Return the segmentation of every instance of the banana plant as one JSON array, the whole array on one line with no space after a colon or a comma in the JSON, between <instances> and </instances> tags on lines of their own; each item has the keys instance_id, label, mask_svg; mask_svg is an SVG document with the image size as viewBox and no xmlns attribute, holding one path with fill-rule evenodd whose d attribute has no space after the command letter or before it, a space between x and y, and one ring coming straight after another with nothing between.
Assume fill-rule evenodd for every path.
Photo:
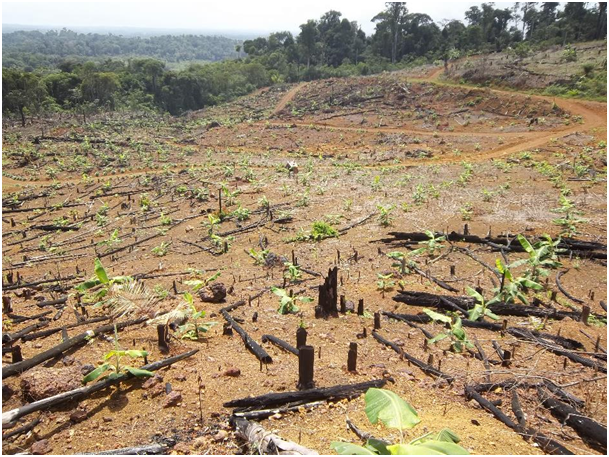
<instances>
[{"instance_id":1,"label":"banana plant","mask_svg":"<svg viewBox=\"0 0 609 457\"><path fill-rule=\"evenodd\" d=\"M526 274L531 280L536 281L541 277L547 277L550 273L549 269L555 269L563 266L558 260L557 253L564 252L557 247L561 241L560 237L553 241L549 235L544 234L543 239L532 245L523 235L520 234L516 237L523 248L528 255L528 258L519 260L511 264L509 268L515 268L526 264L529 268Z\"/></svg>"},{"instance_id":2,"label":"banana plant","mask_svg":"<svg viewBox=\"0 0 609 457\"><path fill-rule=\"evenodd\" d=\"M182 295L188 307L185 314L189 321L179 327L179 331L182 339L199 340L202 333L206 333L212 325L216 324L213 322L204 322L201 320L206 314L204 310L197 310L194 304L193 296L187 292Z\"/></svg>"},{"instance_id":3,"label":"banana plant","mask_svg":"<svg viewBox=\"0 0 609 457\"><path fill-rule=\"evenodd\" d=\"M114 284L123 284L134 280L129 276L118 276L110 278L108 275L99 258L95 258L94 263L94 270L95 276L90 279L83 282L75 287L76 290L82 293L86 293L89 295L86 299L90 301L98 301L103 299L108 293ZM89 291L95 291L95 293L91 295Z\"/></svg>"},{"instance_id":4,"label":"banana plant","mask_svg":"<svg viewBox=\"0 0 609 457\"><path fill-rule=\"evenodd\" d=\"M295 313L299 311L299 308L296 304L297 301L304 303L314 302L312 298L303 296L292 296L284 289L276 287L272 287L271 290L274 294L280 297L280 305L277 311L281 314Z\"/></svg>"},{"instance_id":5,"label":"banana plant","mask_svg":"<svg viewBox=\"0 0 609 457\"><path fill-rule=\"evenodd\" d=\"M530 304L529 303L525 294L528 289L532 289L538 291L543 290L543 286L535 281L524 276L515 277L511 271L512 265L504 265L501 260L497 258L496 263L497 269L502 276L501 287L493 289L495 295L487 304L489 306L497 302L514 303L516 298L526 305Z\"/></svg>"},{"instance_id":6,"label":"banana plant","mask_svg":"<svg viewBox=\"0 0 609 457\"><path fill-rule=\"evenodd\" d=\"M445 236L436 237L434 233L428 229L423 232L427 235L428 239L427 241L423 241L420 243L425 245L425 246L414 250L410 252L410 256L415 256L426 253L430 257L434 256L436 252L446 247L442 243L447 240Z\"/></svg>"},{"instance_id":7,"label":"banana plant","mask_svg":"<svg viewBox=\"0 0 609 457\"><path fill-rule=\"evenodd\" d=\"M401 437L398 443L392 444L386 441L377 439L368 439L365 445L361 446L345 442L335 441L331 443L331 448L341 455L469 455L468 451L457 444L460 440L458 436L450 430L445 428L438 433L428 433L408 442L404 441L404 431L413 428L421 422L415 409L396 394L388 390L372 388L367 391L365 398L366 407L365 412L371 424L383 423L385 427L399 430Z\"/></svg>"},{"instance_id":8,"label":"banana plant","mask_svg":"<svg viewBox=\"0 0 609 457\"><path fill-rule=\"evenodd\" d=\"M483 296L474 289L470 287L467 287L466 290L469 296L473 297L476 301L474 308L470 309L468 313L469 320L476 321L481 317L486 316L494 320L498 320L500 318L495 314L489 309L488 309Z\"/></svg>"},{"instance_id":9,"label":"banana plant","mask_svg":"<svg viewBox=\"0 0 609 457\"><path fill-rule=\"evenodd\" d=\"M96 380L109 371L112 372L102 377L111 379L116 378L120 375L125 373L129 373L136 377L148 377L153 376L152 372L126 365L121 365L121 359L127 357L135 359L147 357L148 353L142 350L125 350L121 349L118 343L118 333L115 325L114 331L115 335L114 341L115 349L106 353L103 357L104 363L86 375L82 380L83 384ZM113 362L109 361L113 358Z\"/></svg>"},{"instance_id":10,"label":"banana plant","mask_svg":"<svg viewBox=\"0 0 609 457\"><path fill-rule=\"evenodd\" d=\"M450 331L447 333L441 333L428 340L428 344L434 344L446 338L451 337L451 345L454 351L459 353L463 352L464 347L472 348L474 347L469 341L465 332L462 327L462 320L458 315L454 314L450 316L435 312L426 308L422 311L429 316L433 320L437 322L441 322L449 325Z\"/></svg>"}]
</instances>

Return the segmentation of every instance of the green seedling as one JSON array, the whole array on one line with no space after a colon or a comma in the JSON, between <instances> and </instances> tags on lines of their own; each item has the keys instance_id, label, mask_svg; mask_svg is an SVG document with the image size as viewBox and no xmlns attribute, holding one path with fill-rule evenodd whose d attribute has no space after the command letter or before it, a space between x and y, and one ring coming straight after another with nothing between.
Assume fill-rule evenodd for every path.
<instances>
[{"instance_id":1,"label":"green seedling","mask_svg":"<svg viewBox=\"0 0 609 457\"><path fill-rule=\"evenodd\" d=\"M481 317L486 316L494 320L498 320L500 318L488 309L483 296L471 287L467 287L466 290L469 296L473 297L476 301L474 308L470 309L468 313L469 320L476 321Z\"/></svg>"},{"instance_id":2,"label":"green seedling","mask_svg":"<svg viewBox=\"0 0 609 457\"><path fill-rule=\"evenodd\" d=\"M290 262L285 262L284 265L286 268L286 270L284 274L284 277L288 279L292 282L300 280L302 277L301 270L299 266L294 264Z\"/></svg>"},{"instance_id":3,"label":"green seedling","mask_svg":"<svg viewBox=\"0 0 609 457\"><path fill-rule=\"evenodd\" d=\"M393 277L393 273L383 274L377 272L377 289L381 291L382 297L383 299L386 292L392 291L395 286L395 282L391 278Z\"/></svg>"},{"instance_id":4,"label":"green seedling","mask_svg":"<svg viewBox=\"0 0 609 457\"><path fill-rule=\"evenodd\" d=\"M450 331L447 333L441 333L428 340L428 344L434 344L448 337L451 337L451 346L454 351L459 353L463 352L464 347L472 348L474 347L469 341L465 332L462 327L462 320L458 315L454 314L451 316L446 315L424 308L423 312L429 316L432 320L449 325Z\"/></svg>"},{"instance_id":5,"label":"green seedling","mask_svg":"<svg viewBox=\"0 0 609 457\"><path fill-rule=\"evenodd\" d=\"M206 314L204 310L197 310L194 305L193 296L187 292L183 294L184 300L188 306L186 314L188 321L179 327L179 331L182 339L198 340L201 338L202 334L208 332L209 328L215 324L214 322L203 322L202 320Z\"/></svg>"},{"instance_id":6,"label":"green seedling","mask_svg":"<svg viewBox=\"0 0 609 457\"><path fill-rule=\"evenodd\" d=\"M123 350L119 347L118 340L118 333L115 325L115 337L114 339L115 349L103 355L105 362L85 376L82 380L83 384L102 378L116 379L120 374L129 373L136 377L149 377L154 375L152 372L126 365L121 365L121 359L127 357L135 359L147 357L148 352L140 350ZM102 376L110 370L110 374ZM107 361L113 358L113 362Z\"/></svg>"},{"instance_id":7,"label":"green seedling","mask_svg":"<svg viewBox=\"0 0 609 457\"><path fill-rule=\"evenodd\" d=\"M280 297L280 305L277 311L281 314L295 313L299 311L299 308L296 304L297 300L303 303L308 303L313 301L313 299L308 297L300 296L294 296L289 293L284 289L276 287L272 287L271 290L274 294Z\"/></svg>"},{"instance_id":8,"label":"green seedling","mask_svg":"<svg viewBox=\"0 0 609 457\"><path fill-rule=\"evenodd\" d=\"M220 270L211 276L203 279L199 279L189 280L184 281L184 284L192 288L193 292L197 292L202 288L207 286L214 281L221 275Z\"/></svg>"},{"instance_id":9,"label":"green seedling","mask_svg":"<svg viewBox=\"0 0 609 457\"><path fill-rule=\"evenodd\" d=\"M398 443L394 444L374 438L367 439L365 446L361 446L345 442L335 441L331 443L331 448L341 455L465 455L469 454L466 450L457 444L460 440L458 436L450 430L445 428L436 434L429 433L405 443L404 433L421 422L415 409L396 394L388 390L372 388L365 393L365 401L366 405L365 412L371 424L377 424L381 422L386 428L397 429L400 433L400 439Z\"/></svg>"}]
</instances>

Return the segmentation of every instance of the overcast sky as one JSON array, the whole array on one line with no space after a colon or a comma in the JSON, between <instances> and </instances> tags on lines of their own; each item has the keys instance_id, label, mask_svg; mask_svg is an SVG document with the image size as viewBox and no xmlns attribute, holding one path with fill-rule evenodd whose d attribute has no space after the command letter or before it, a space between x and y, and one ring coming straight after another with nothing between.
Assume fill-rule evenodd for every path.
<instances>
[{"instance_id":1,"label":"overcast sky","mask_svg":"<svg viewBox=\"0 0 609 457\"><path fill-rule=\"evenodd\" d=\"M330 9L339 10L347 19L357 21L368 35L374 31L374 24L369 21L384 8L384 2L375 0L338 0L314 1L291 0L277 1L249 1L217 0L212 2L203 1L197 2L166 1L162 2L111 1L105 2L56 2L52 1L40 2L2 2L2 23L59 27L131 27L196 30L229 31L245 33L264 33L283 30L298 32L298 26L308 19L317 18ZM482 2L411 1L406 3L410 12L427 13L437 22L446 19L462 19L465 9ZM497 7L511 6L512 2L496 2Z\"/></svg>"}]
</instances>

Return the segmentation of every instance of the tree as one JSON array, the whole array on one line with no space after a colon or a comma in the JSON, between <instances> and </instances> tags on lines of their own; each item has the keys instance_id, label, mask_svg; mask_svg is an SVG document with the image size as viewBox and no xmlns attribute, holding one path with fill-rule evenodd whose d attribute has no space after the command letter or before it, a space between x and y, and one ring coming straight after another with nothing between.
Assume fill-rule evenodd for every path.
<instances>
[{"instance_id":1,"label":"tree","mask_svg":"<svg viewBox=\"0 0 609 457\"><path fill-rule=\"evenodd\" d=\"M397 54L406 17L408 13L406 6L406 2L386 2L386 9L382 12L376 15L372 20L374 22L378 22L382 25L380 28L377 24L377 32L380 32L383 28L387 28L390 33L391 39L391 63L397 63Z\"/></svg>"},{"instance_id":2,"label":"tree","mask_svg":"<svg viewBox=\"0 0 609 457\"><path fill-rule=\"evenodd\" d=\"M40 77L32 73L8 70L4 70L2 75L3 103L3 109L11 111L18 111L20 115L22 126L25 127L26 121L25 112L38 112L47 94L46 88Z\"/></svg>"},{"instance_id":3,"label":"tree","mask_svg":"<svg viewBox=\"0 0 609 457\"><path fill-rule=\"evenodd\" d=\"M297 38L297 42L301 48L305 57L307 62L307 70L310 66L311 58L314 54L316 49L316 45L319 34L317 26L317 22L313 20L309 20L307 23L300 25L301 32Z\"/></svg>"}]
</instances>

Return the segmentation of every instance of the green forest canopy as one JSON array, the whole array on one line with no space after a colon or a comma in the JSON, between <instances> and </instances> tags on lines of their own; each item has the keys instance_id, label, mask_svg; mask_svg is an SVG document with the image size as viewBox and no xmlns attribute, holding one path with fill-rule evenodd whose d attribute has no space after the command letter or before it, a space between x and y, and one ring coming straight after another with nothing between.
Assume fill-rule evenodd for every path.
<instances>
[{"instance_id":1,"label":"green forest canopy","mask_svg":"<svg viewBox=\"0 0 609 457\"><path fill-rule=\"evenodd\" d=\"M372 20L377 27L373 35L367 37L357 23L350 21L337 11L329 11L317 20L311 19L300 25L300 31L295 37L289 32L279 32L241 43L227 38L186 35L143 38L93 34L81 34L65 30L58 32L14 32L3 35L3 66L8 67L3 70L3 107L5 114L19 114L24 124L26 115L60 110L131 109L157 110L177 114L216 104L275 83L304 81L335 76L363 75L398 68L416 62L447 61L465 55L511 49L523 56L534 46L544 46L607 38L606 2L588 3L570 2L561 10L558 2L517 3L511 8L495 8L492 2L473 6L465 12L465 22L453 20L439 26L427 14L410 13L405 2L390 2ZM194 63L179 71L169 69L166 62L230 59L208 64Z\"/></svg>"}]
</instances>

